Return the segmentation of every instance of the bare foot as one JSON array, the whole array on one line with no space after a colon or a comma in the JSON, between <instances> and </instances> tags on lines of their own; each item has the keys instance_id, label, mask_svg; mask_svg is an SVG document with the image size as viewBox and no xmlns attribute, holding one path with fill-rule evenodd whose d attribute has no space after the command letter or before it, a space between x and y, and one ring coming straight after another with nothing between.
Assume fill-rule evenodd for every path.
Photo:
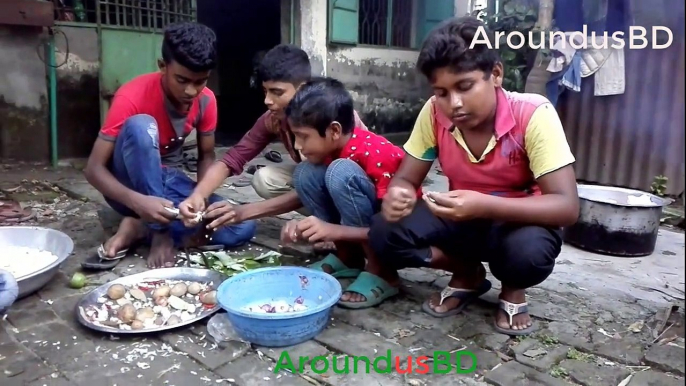
<instances>
[{"instance_id":1,"label":"bare foot","mask_svg":"<svg viewBox=\"0 0 686 386\"><path fill-rule=\"evenodd\" d=\"M464 269L453 271L453 275L448 285L450 287L462 289L477 289L482 284L486 277L486 271L482 264L477 264L479 265L471 269L464 270ZM446 298L441 305L441 294L439 292L432 295L429 300L429 306L435 313L445 313L457 307L460 303L460 299L453 297ZM459 276L455 273L455 272L459 272ZM469 272L469 274L464 273Z\"/></svg>"},{"instance_id":2,"label":"bare foot","mask_svg":"<svg viewBox=\"0 0 686 386\"><path fill-rule=\"evenodd\" d=\"M121 222L115 235L114 235L104 243L104 247L107 257L114 257L120 251L128 248L135 242L145 237L147 233L147 231L143 223L138 219L130 217L124 217Z\"/></svg>"},{"instance_id":3,"label":"bare foot","mask_svg":"<svg viewBox=\"0 0 686 386\"><path fill-rule=\"evenodd\" d=\"M510 325L509 318L506 312L501 309L498 309L496 320L497 325L503 329L516 331L519 330L524 330L532 325L532 321L528 313L524 313L513 316L512 321L512 325ZM499 297L501 299L514 304L520 304L526 302L525 290L517 290L508 288L504 286Z\"/></svg>"},{"instance_id":4,"label":"bare foot","mask_svg":"<svg viewBox=\"0 0 686 386\"><path fill-rule=\"evenodd\" d=\"M151 268L173 267L176 259L176 252L173 240L171 236L168 232L154 232L152 238L150 252L148 259L148 267Z\"/></svg>"}]
</instances>

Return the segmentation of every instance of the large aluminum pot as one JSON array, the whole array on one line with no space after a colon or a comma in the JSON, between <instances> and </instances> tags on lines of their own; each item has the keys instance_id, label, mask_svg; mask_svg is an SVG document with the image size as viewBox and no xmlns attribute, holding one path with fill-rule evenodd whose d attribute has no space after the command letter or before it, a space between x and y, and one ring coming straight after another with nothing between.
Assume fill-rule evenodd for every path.
<instances>
[{"instance_id":1,"label":"large aluminum pot","mask_svg":"<svg viewBox=\"0 0 686 386\"><path fill-rule=\"evenodd\" d=\"M19 291L18 299L32 294L42 288L54 277L62 263L68 258L73 251L74 245L73 240L65 234L59 231L51 229L39 227L21 226L4 226L0 228L0 251L9 246L26 247L49 251L58 257L56 261L44 267L42 267L30 274L15 278L18 281Z\"/></svg>"},{"instance_id":2,"label":"large aluminum pot","mask_svg":"<svg viewBox=\"0 0 686 386\"><path fill-rule=\"evenodd\" d=\"M614 187L590 185L578 185L578 191L580 202L580 215L577 223L564 229L564 241L579 248L602 254L629 257L647 256L654 252L662 215L663 207L669 205L673 200L641 191Z\"/></svg>"}]
</instances>

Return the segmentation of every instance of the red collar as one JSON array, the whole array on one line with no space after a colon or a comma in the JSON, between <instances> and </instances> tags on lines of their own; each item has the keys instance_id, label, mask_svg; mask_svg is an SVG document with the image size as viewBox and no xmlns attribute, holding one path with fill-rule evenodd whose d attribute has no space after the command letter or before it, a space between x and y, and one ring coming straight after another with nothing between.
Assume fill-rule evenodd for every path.
<instances>
[{"instance_id":1,"label":"red collar","mask_svg":"<svg viewBox=\"0 0 686 386\"><path fill-rule=\"evenodd\" d=\"M500 87L496 87L496 113L494 126L497 135L497 139L499 139L513 129L516 125L514 114L510 105L507 93ZM443 114L443 112L438 109L434 101L433 109L437 124L442 128L446 130L451 129L453 125L451 120Z\"/></svg>"}]
</instances>

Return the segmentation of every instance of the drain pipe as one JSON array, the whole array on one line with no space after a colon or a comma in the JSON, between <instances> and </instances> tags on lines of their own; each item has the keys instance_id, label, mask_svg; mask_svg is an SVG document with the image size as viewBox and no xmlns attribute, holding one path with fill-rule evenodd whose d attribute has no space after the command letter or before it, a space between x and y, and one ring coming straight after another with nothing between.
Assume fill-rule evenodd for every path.
<instances>
[{"instance_id":1,"label":"drain pipe","mask_svg":"<svg viewBox=\"0 0 686 386\"><path fill-rule=\"evenodd\" d=\"M296 0L291 0L290 3L290 44L295 44L295 24L294 26L295 18L295 8L296 10L295 4Z\"/></svg>"},{"instance_id":2,"label":"drain pipe","mask_svg":"<svg viewBox=\"0 0 686 386\"><path fill-rule=\"evenodd\" d=\"M53 29L49 29L49 38L46 47L46 56L48 60L48 66L47 66L49 85L49 104L50 126L51 163L53 167L58 167L58 149L57 126L57 81L56 68L55 45L55 38Z\"/></svg>"}]
</instances>

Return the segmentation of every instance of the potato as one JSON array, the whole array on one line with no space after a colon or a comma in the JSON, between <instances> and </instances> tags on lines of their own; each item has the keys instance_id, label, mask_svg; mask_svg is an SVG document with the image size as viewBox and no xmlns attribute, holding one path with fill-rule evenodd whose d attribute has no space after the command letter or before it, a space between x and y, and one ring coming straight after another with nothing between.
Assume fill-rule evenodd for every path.
<instances>
[{"instance_id":1,"label":"potato","mask_svg":"<svg viewBox=\"0 0 686 386\"><path fill-rule=\"evenodd\" d=\"M162 316L158 316L155 321L155 324L159 326L163 325L164 323L164 318Z\"/></svg>"},{"instance_id":2,"label":"potato","mask_svg":"<svg viewBox=\"0 0 686 386\"><path fill-rule=\"evenodd\" d=\"M196 295L201 292L202 288L202 287L199 283L195 283L195 282L191 284L188 287L187 291L192 295Z\"/></svg>"},{"instance_id":3,"label":"potato","mask_svg":"<svg viewBox=\"0 0 686 386\"><path fill-rule=\"evenodd\" d=\"M114 284L109 287L107 291L107 295L110 299L115 300L116 300L120 299L124 297L126 293L126 289L123 285L119 284Z\"/></svg>"},{"instance_id":4,"label":"potato","mask_svg":"<svg viewBox=\"0 0 686 386\"><path fill-rule=\"evenodd\" d=\"M170 288L168 285L164 285L154 290L153 294L153 298L164 297L168 297L170 294Z\"/></svg>"},{"instance_id":5,"label":"potato","mask_svg":"<svg viewBox=\"0 0 686 386\"><path fill-rule=\"evenodd\" d=\"M187 287L185 283L180 283L173 286L170 292L172 296L181 297L185 295L187 291Z\"/></svg>"},{"instance_id":6,"label":"potato","mask_svg":"<svg viewBox=\"0 0 686 386\"><path fill-rule=\"evenodd\" d=\"M200 294L199 299L202 303L208 305L212 305L216 304L217 300L216 299L216 292L215 290Z\"/></svg>"},{"instance_id":7,"label":"potato","mask_svg":"<svg viewBox=\"0 0 686 386\"><path fill-rule=\"evenodd\" d=\"M117 316L119 320L123 323L127 324L131 323L134 319L136 315L136 311L133 305L129 304L125 304L124 306L120 307L117 313Z\"/></svg>"},{"instance_id":8,"label":"potato","mask_svg":"<svg viewBox=\"0 0 686 386\"><path fill-rule=\"evenodd\" d=\"M155 304L159 306L166 307L168 304L168 299L165 297L158 297L154 299Z\"/></svg>"},{"instance_id":9,"label":"potato","mask_svg":"<svg viewBox=\"0 0 686 386\"><path fill-rule=\"evenodd\" d=\"M178 316L174 315L167 320L167 324L168 326L172 326L180 323L181 321L181 320Z\"/></svg>"},{"instance_id":10,"label":"potato","mask_svg":"<svg viewBox=\"0 0 686 386\"><path fill-rule=\"evenodd\" d=\"M134 320L131 324L131 328L134 330L140 330L144 328L144 323L138 320Z\"/></svg>"},{"instance_id":11,"label":"potato","mask_svg":"<svg viewBox=\"0 0 686 386\"><path fill-rule=\"evenodd\" d=\"M139 321L143 322L156 316L152 308L148 307L144 308L140 309L136 312L135 319Z\"/></svg>"}]
</instances>

